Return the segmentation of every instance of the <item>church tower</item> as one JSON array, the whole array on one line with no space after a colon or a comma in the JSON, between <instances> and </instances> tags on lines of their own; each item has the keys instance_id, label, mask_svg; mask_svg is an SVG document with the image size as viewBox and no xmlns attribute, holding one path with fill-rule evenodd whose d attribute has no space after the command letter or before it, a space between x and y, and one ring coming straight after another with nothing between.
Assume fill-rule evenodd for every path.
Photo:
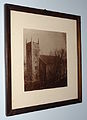
<instances>
[{"instance_id":1,"label":"church tower","mask_svg":"<svg viewBox=\"0 0 87 120\"><path fill-rule=\"evenodd\" d=\"M31 41L31 42L26 43L26 56L27 70L28 80L33 81L31 82L39 81L39 56L40 58L39 49L39 39L38 42L36 42L32 41L32 38Z\"/></svg>"}]
</instances>

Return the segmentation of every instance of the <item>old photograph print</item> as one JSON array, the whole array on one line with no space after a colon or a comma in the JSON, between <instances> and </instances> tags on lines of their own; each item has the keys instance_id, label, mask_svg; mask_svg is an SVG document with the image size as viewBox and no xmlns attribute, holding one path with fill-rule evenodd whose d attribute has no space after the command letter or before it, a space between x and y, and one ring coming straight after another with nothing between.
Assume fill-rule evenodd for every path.
<instances>
[{"instance_id":1,"label":"old photograph print","mask_svg":"<svg viewBox=\"0 0 87 120\"><path fill-rule=\"evenodd\" d=\"M61 32L47 31L41 30L27 29L23 29L23 35L24 53L24 91L29 91L36 90L47 89L61 87L66 87L67 85L67 56L66 41L67 43L66 37L66 33Z\"/></svg>"}]
</instances>

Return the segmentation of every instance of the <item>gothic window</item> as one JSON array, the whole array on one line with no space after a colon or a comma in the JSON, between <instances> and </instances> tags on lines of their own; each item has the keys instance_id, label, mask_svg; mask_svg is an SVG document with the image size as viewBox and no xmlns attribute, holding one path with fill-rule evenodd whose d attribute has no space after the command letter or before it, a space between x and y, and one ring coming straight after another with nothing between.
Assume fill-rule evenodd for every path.
<instances>
[{"instance_id":1,"label":"gothic window","mask_svg":"<svg viewBox=\"0 0 87 120\"><path fill-rule=\"evenodd\" d=\"M36 74L35 78L36 76L36 80L38 80L38 74Z\"/></svg>"},{"instance_id":2,"label":"gothic window","mask_svg":"<svg viewBox=\"0 0 87 120\"><path fill-rule=\"evenodd\" d=\"M38 55L38 51L37 50L35 51L34 52L35 57L39 56Z\"/></svg>"},{"instance_id":3,"label":"gothic window","mask_svg":"<svg viewBox=\"0 0 87 120\"><path fill-rule=\"evenodd\" d=\"M35 70L38 70L38 66L35 66Z\"/></svg>"}]
</instances>

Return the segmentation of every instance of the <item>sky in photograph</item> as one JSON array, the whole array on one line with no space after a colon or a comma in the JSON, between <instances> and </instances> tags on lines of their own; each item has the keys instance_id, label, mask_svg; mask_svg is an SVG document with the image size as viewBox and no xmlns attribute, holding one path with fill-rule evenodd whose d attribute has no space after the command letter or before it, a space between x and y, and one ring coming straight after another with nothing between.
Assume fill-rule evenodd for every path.
<instances>
[{"instance_id":1,"label":"sky in photograph","mask_svg":"<svg viewBox=\"0 0 87 120\"><path fill-rule=\"evenodd\" d=\"M26 41L27 43L31 41L31 40L35 42L38 42L39 39L39 42L40 54L49 55L51 51L52 52L55 51L57 48L57 50L64 49L66 46L65 42L66 44L66 33L59 32L47 31L42 30L28 29L23 29L23 33L24 47L24 53L26 57Z\"/></svg>"}]
</instances>

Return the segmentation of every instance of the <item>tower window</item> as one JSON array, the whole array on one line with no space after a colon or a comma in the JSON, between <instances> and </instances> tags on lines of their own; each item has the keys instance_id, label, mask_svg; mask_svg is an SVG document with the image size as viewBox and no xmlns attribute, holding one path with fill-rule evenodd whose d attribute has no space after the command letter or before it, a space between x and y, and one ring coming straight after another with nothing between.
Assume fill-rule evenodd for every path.
<instances>
[{"instance_id":1,"label":"tower window","mask_svg":"<svg viewBox=\"0 0 87 120\"><path fill-rule=\"evenodd\" d=\"M35 66L35 70L38 70L38 66Z\"/></svg>"}]
</instances>

